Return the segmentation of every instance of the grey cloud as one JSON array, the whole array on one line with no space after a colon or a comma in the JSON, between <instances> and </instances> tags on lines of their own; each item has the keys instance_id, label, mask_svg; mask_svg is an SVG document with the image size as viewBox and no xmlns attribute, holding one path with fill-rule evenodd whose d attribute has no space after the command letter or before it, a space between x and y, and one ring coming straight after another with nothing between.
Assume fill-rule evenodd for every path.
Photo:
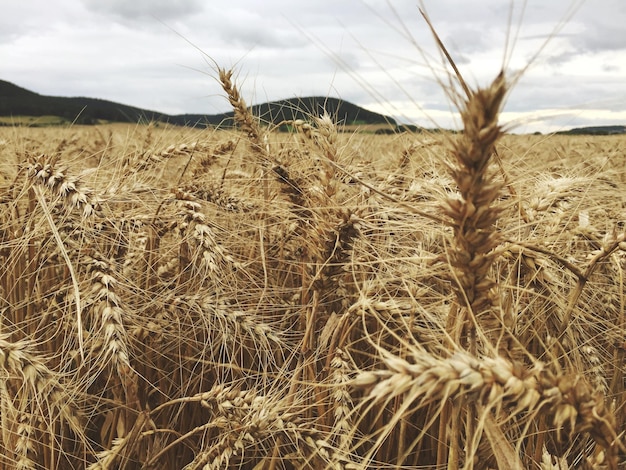
<instances>
[{"instance_id":1,"label":"grey cloud","mask_svg":"<svg viewBox=\"0 0 626 470\"><path fill-rule=\"evenodd\" d=\"M623 0L603 0L599 9L599 2L594 2L590 1L586 2L579 13L573 20L573 22L582 24L582 31L573 39L573 43L584 50L594 52L626 49L626 30L623 26L626 21L626 7Z\"/></svg>"},{"instance_id":2,"label":"grey cloud","mask_svg":"<svg viewBox=\"0 0 626 470\"><path fill-rule=\"evenodd\" d=\"M24 37L39 36L67 23L80 16L80 8L76 9L70 0L60 0L54 3L50 2L36 2L32 0L25 0L17 2L3 2L0 17L0 44L7 42L14 42Z\"/></svg>"},{"instance_id":3,"label":"grey cloud","mask_svg":"<svg viewBox=\"0 0 626 470\"><path fill-rule=\"evenodd\" d=\"M552 65L558 67L575 59L585 55L591 55L604 52L615 53L619 51L626 51L626 30L597 23L587 23L585 27L584 31L579 34L567 36L568 45L559 52L549 56L546 61ZM617 64L606 64L609 66L617 67Z\"/></svg>"},{"instance_id":4,"label":"grey cloud","mask_svg":"<svg viewBox=\"0 0 626 470\"><path fill-rule=\"evenodd\" d=\"M568 48L568 50L553 54L551 54L544 59L546 63L552 66L557 68L567 63L577 57L581 55L581 52L573 48Z\"/></svg>"},{"instance_id":5,"label":"grey cloud","mask_svg":"<svg viewBox=\"0 0 626 470\"><path fill-rule=\"evenodd\" d=\"M534 111L544 109L581 109L598 107L604 109L615 111L624 111L623 87L621 77L603 78L597 76L579 77L562 74L549 77L544 76L525 78L513 89L506 106L506 111L523 112Z\"/></svg>"},{"instance_id":6,"label":"grey cloud","mask_svg":"<svg viewBox=\"0 0 626 470\"><path fill-rule=\"evenodd\" d=\"M583 50L587 52L612 51L626 49L626 29L596 22L588 23L585 31L574 39L574 44L578 46ZM626 17L623 19L626 21Z\"/></svg>"},{"instance_id":7,"label":"grey cloud","mask_svg":"<svg viewBox=\"0 0 626 470\"><path fill-rule=\"evenodd\" d=\"M82 0L82 2L88 10L97 13L103 14L123 20L127 20L134 21L148 18L152 19L155 17L164 21L168 21L184 17L198 13L203 10L203 2L200 0L131 0Z\"/></svg>"},{"instance_id":8,"label":"grey cloud","mask_svg":"<svg viewBox=\"0 0 626 470\"><path fill-rule=\"evenodd\" d=\"M231 46L233 45L248 48L260 47L285 49L301 47L308 44L306 40L298 35L294 28L289 28L272 18L263 16L256 12L234 9L224 11L217 8L206 13L207 24L225 45Z\"/></svg>"},{"instance_id":9,"label":"grey cloud","mask_svg":"<svg viewBox=\"0 0 626 470\"><path fill-rule=\"evenodd\" d=\"M560 66L582 55L609 52L626 51L626 30L622 26L626 21L626 7L622 0L603 0L602 8L598 8L598 2L586 2L583 6L573 17L570 22L558 36L566 45L561 47L560 51L549 58L548 62L553 65Z\"/></svg>"},{"instance_id":10,"label":"grey cloud","mask_svg":"<svg viewBox=\"0 0 626 470\"><path fill-rule=\"evenodd\" d=\"M530 87L524 86L519 86L513 90L509 99L506 104L505 111L516 112L523 112L534 111L544 109L561 108L580 101L580 98L573 88L555 86L553 85L548 86L544 82L543 86L534 86Z\"/></svg>"},{"instance_id":11,"label":"grey cloud","mask_svg":"<svg viewBox=\"0 0 626 470\"><path fill-rule=\"evenodd\" d=\"M23 34L28 32L29 26L25 24L28 17L27 10L20 6L18 2L15 3L8 6L3 6L3 11L0 17L0 43L10 42L16 40Z\"/></svg>"},{"instance_id":12,"label":"grey cloud","mask_svg":"<svg viewBox=\"0 0 626 470\"><path fill-rule=\"evenodd\" d=\"M603 71L611 73L612 72L620 72L622 69L623 68L615 64L605 64L601 67Z\"/></svg>"},{"instance_id":13,"label":"grey cloud","mask_svg":"<svg viewBox=\"0 0 626 470\"><path fill-rule=\"evenodd\" d=\"M447 34L443 40L446 47L452 51L457 51L462 54L470 54L486 50L488 48L492 47L493 41L491 40L489 32L482 31L478 28L467 26L462 26Z\"/></svg>"}]
</instances>

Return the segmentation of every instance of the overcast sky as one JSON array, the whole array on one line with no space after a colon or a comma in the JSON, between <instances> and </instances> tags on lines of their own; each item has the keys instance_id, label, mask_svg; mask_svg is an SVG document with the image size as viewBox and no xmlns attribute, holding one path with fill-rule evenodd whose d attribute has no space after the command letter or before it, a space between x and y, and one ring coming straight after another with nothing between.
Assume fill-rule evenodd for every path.
<instances>
[{"instance_id":1,"label":"overcast sky","mask_svg":"<svg viewBox=\"0 0 626 470\"><path fill-rule=\"evenodd\" d=\"M417 0L19 0L0 0L0 78L42 94L101 98L171 114L192 113L212 114L229 110L208 56L222 67L237 67L242 93L249 103L312 95L335 96L407 122L428 126L454 127L455 123L450 104L436 80L448 80L430 33L419 12ZM486 85L504 64L509 75L524 67L550 36L555 34L510 94L502 120L514 124L513 132L551 131L586 125L626 124L626 2L622 0L545 0L508 0L423 0L433 24L470 85ZM512 25L508 27L512 7Z\"/></svg>"}]
</instances>

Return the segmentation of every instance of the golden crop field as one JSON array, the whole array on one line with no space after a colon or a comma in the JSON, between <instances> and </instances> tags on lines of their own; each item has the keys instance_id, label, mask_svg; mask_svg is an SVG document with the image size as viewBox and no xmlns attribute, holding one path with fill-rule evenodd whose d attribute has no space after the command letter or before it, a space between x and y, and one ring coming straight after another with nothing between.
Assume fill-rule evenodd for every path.
<instances>
[{"instance_id":1,"label":"golden crop field","mask_svg":"<svg viewBox=\"0 0 626 470\"><path fill-rule=\"evenodd\" d=\"M615 469L624 467L626 324L624 282L626 262L626 137L520 136L504 134L496 122L507 84L500 80L463 98L463 133L379 135L342 132L326 115L296 124L294 133L278 133L259 126L232 84L222 78L241 130L236 131L117 125L55 128L0 128L0 467L8 469L414 469L418 468Z\"/></svg>"}]
</instances>

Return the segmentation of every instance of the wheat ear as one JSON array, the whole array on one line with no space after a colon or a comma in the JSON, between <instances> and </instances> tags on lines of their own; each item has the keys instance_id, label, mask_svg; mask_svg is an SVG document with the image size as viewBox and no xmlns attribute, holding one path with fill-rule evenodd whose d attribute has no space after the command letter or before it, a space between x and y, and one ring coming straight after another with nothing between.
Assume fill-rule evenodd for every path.
<instances>
[{"instance_id":1,"label":"wheat ear","mask_svg":"<svg viewBox=\"0 0 626 470\"><path fill-rule=\"evenodd\" d=\"M218 67L219 80L223 89L226 93L234 112L234 120L245 133L252 149L255 154L265 160L266 154L266 149L262 137L263 133L257 120L250 111L244 99L232 79L233 70L227 70Z\"/></svg>"},{"instance_id":2,"label":"wheat ear","mask_svg":"<svg viewBox=\"0 0 626 470\"><path fill-rule=\"evenodd\" d=\"M566 432L569 439L581 433L589 433L596 443L605 449L610 468L617 468L617 454L623 447L616 431L617 426L614 416L606 405L603 395L594 391L583 378L555 374L546 369L537 361L531 370L500 356L484 358L480 361L465 352L457 352L449 358L439 358L417 349L412 355L411 362L383 351L383 362L388 369L361 373L352 382L354 386L367 388L369 400L374 403L389 403L394 397L403 396L406 408L412 403L419 403L419 407L425 407L434 402L443 403L450 399L469 397L476 403L491 409L506 405L512 418L523 413L535 413L544 412L551 419L557 442L561 442Z\"/></svg>"},{"instance_id":3,"label":"wheat ear","mask_svg":"<svg viewBox=\"0 0 626 470\"><path fill-rule=\"evenodd\" d=\"M450 322L458 328L454 335L460 340L462 335L458 329L460 324L472 330L478 326L493 337L500 331L499 319L494 323L494 311L499 301L493 290L495 284L490 274L495 248L499 243L499 235L495 228L500 210L494 205L501 186L493 180L489 167L495 144L502 132L498 124L498 114L507 90L504 75L500 74L488 88L471 91L461 110L464 132L450 144L455 163L450 170L458 189L458 194L446 198L444 209L453 230L452 248L449 255L457 299L462 311L469 315L469 322Z\"/></svg>"}]
</instances>

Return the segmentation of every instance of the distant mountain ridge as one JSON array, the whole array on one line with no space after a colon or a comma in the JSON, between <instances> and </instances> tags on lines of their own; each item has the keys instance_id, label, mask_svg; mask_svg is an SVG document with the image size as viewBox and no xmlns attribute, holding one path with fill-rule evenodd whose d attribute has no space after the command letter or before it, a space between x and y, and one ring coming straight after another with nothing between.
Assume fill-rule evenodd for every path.
<instances>
[{"instance_id":1,"label":"distant mountain ridge","mask_svg":"<svg viewBox=\"0 0 626 470\"><path fill-rule=\"evenodd\" d=\"M57 116L78 124L95 124L103 121L136 123L154 121L186 126L232 126L234 113L206 114L192 114L170 115L156 111L143 109L106 100L82 97L61 97L41 95L6 81L0 80L0 116ZM278 124L286 120L305 119L319 115L325 110L339 122L346 124L388 124L395 127L396 123L393 118L367 110L349 102L330 97L307 97L281 100L251 106L252 113L268 123Z\"/></svg>"},{"instance_id":2,"label":"distant mountain ridge","mask_svg":"<svg viewBox=\"0 0 626 470\"><path fill-rule=\"evenodd\" d=\"M626 126L622 125L608 125L606 126L594 126L575 128L565 131L559 132L556 134L577 135L617 135L626 134Z\"/></svg>"},{"instance_id":3,"label":"distant mountain ridge","mask_svg":"<svg viewBox=\"0 0 626 470\"><path fill-rule=\"evenodd\" d=\"M99 99L80 97L73 97L69 98L41 95L6 81L0 80L0 116L58 116L79 124L94 124L102 120L117 122L137 122L143 119L160 121L166 116L165 114L147 110Z\"/></svg>"},{"instance_id":4,"label":"distant mountain ridge","mask_svg":"<svg viewBox=\"0 0 626 470\"><path fill-rule=\"evenodd\" d=\"M65 122L88 125L103 122L120 122L135 123L156 121L183 126L204 127L208 126L232 127L234 123L234 112L212 114L186 114L172 115L122 104L107 100L83 97L62 97L42 95L4 80L0 80L0 117L23 116L50 116L62 118ZM277 125L285 121L300 119L307 120L312 116L318 116L326 111L339 123L347 125L387 125L388 127L377 129L377 133L383 134L407 131L418 132L424 129L413 125L399 125L393 118L367 110L355 104L335 98L314 96L302 98L292 98L258 104L250 107L253 114L265 122ZM556 134L577 135L619 135L626 134L626 126L620 125L582 127L561 131ZM7 120L3 125L11 125Z\"/></svg>"}]
</instances>

